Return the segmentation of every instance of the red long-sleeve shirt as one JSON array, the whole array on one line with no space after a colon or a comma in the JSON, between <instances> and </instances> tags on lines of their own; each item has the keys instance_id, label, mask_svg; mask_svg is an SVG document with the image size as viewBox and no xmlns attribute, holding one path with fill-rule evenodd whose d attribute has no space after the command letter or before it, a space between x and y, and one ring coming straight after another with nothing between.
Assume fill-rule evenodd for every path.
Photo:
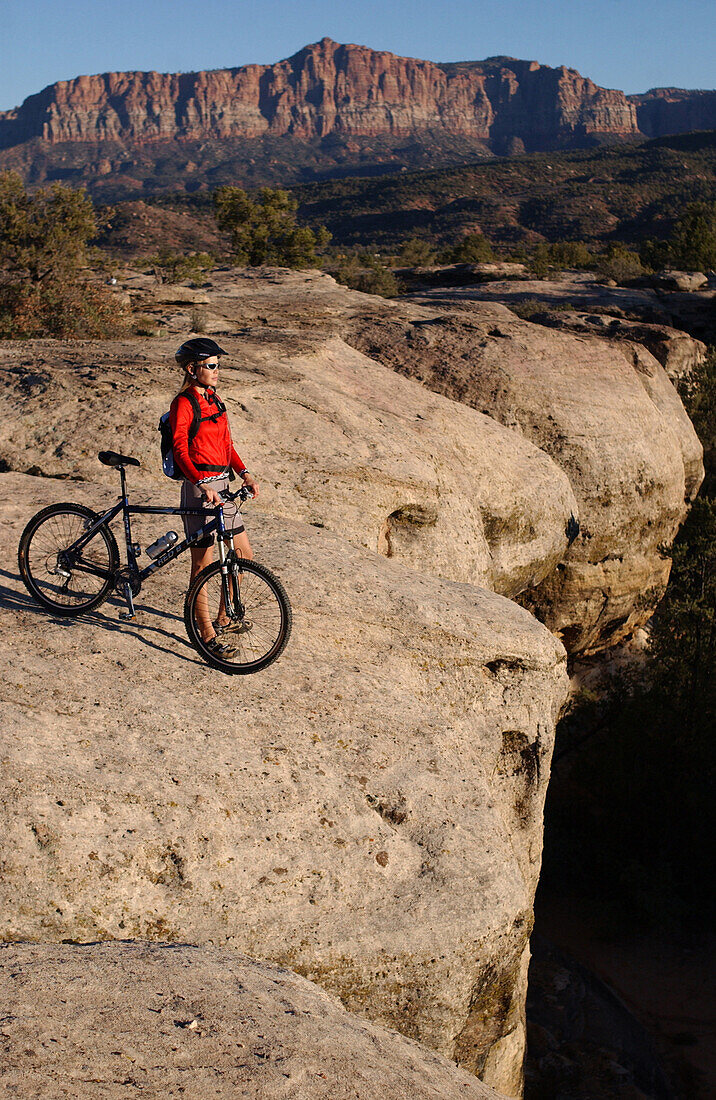
<instances>
[{"instance_id":1,"label":"red long-sleeve shirt","mask_svg":"<svg viewBox=\"0 0 716 1100\"><path fill-rule=\"evenodd\" d=\"M173 451L175 459L185 477L196 484L227 474L230 468L241 474L246 468L233 445L226 412L215 420L203 420L219 412L215 390L207 389L207 397L194 387L193 395L198 401L202 419L195 437L189 443L189 432L193 419L193 409L190 401L180 393L174 399L170 407L170 420L173 436Z\"/></svg>"}]
</instances>

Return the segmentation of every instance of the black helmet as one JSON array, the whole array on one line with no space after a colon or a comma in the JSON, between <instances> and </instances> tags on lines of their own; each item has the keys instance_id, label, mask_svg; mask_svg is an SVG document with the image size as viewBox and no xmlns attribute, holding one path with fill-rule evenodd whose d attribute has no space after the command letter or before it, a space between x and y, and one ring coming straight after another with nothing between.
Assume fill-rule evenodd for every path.
<instances>
[{"instance_id":1,"label":"black helmet","mask_svg":"<svg viewBox=\"0 0 716 1100\"><path fill-rule=\"evenodd\" d=\"M191 364L213 356L219 357L228 353L215 342L209 338L199 337L185 341L175 352L175 358L178 364L184 368Z\"/></svg>"}]
</instances>

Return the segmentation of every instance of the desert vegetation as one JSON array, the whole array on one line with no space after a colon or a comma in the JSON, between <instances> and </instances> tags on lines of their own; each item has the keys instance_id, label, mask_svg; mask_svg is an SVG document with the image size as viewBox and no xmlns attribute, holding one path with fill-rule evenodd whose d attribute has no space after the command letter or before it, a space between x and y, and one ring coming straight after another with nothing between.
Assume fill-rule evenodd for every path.
<instances>
[{"instance_id":1,"label":"desert vegetation","mask_svg":"<svg viewBox=\"0 0 716 1100\"><path fill-rule=\"evenodd\" d=\"M234 262L240 265L258 266L264 264L274 264L297 269L319 265L316 249L324 248L331 236L322 225L313 230L296 222L297 200L287 191L280 189L262 188L254 199L241 188L228 186L218 189L214 194L215 217L219 228L229 235L231 255Z\"/></svg>"},{"instance_id":2,"label":"desert vegetation","mask_svg":"<svg viewBox=\"0 0 716 1100\"><path fill-rule=\"evenodd\" d=\"M676 218L669 238L665 240L646 240L641 246L640 253L641 259L646 266L655 269L666 267L688 270L706 271L716 269L716 201L708 202L689 203Z\"/></svg>"},{"instance_id":3,"label":"desert vegetation","mask_svg":"<svg viewBox=\"0 0 716 1100\"><path fill-rule=\"evenodd\" d=\"M111 336L122 329L122 316L115 300L90 269L89 243L99 233L99 221L92 202L85 192L54 184L48 189L28 194L18 173L0 173L0 335L7 337L27 337L47 335L68 338L79 336Z\"/></svg>"},{"instance_id":4,"label":"desert vegetation","mask_svg":"<svg viewBox=\"0 0 716 1100\"><path fill-rule=\"evenodd\" d=\"M595 271L601 278L622 282L668 266L688 270L709 270L715 266L716 142L710 133L661 139L636 146L506 158L446 169L394 173L378 177L333 179L295 186L291 192L265 187L255 192L228 184L213 191L156 195L143 204L147 219L178 219L176 240L164 224L165 252L176 255L206 254L207 220L216 219L224 240L210 251L214 259L248 264L271 263L292 267L320 266L353 288L391 296L401 291L399 268L505 260L525 263L528 274L538 278L566 268ZM114 255L119 244L124 259L147 258L139 243L132 254L131 227L120 202L100 243ZM164 258L157 270L179 272L182 265ZM196 225L196 245L186 247L193 218Z\"/></svg>"}]
</instances>

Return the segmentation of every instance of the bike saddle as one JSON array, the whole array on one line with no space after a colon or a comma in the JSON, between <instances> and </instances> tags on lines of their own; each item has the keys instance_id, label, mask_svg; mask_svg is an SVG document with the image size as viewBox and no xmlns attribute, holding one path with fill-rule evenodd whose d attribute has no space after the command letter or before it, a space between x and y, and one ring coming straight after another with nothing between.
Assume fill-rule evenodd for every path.
<instances>
[{"instance_id":1,"label":"bike saddle","mask_svg":"<svg viewBox=\"0 0 716 1100\"><path fill-rule=\"evenodd\" d=\"M140 463L137 459L111 451L98 452L98 458L101 463L108 466L118 468L127 465L140 467Z\"/></svg>"}]
</instances>

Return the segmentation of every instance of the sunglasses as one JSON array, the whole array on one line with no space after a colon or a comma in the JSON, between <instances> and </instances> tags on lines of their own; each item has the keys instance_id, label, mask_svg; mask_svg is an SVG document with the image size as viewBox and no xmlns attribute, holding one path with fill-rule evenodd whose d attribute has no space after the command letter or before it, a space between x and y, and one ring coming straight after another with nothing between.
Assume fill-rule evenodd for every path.
<instances>
[{"instance_id":1,"label":"sunglasses","mask_svg":"<svg viewBox=\"0 0 716 1100\"><path fill-rule=\"evenodd\" d=\"M200 368L210 370L219 370L219 364L209 364L200 362L195 364L195 370Z\"/></svg>"}]
</instances>

